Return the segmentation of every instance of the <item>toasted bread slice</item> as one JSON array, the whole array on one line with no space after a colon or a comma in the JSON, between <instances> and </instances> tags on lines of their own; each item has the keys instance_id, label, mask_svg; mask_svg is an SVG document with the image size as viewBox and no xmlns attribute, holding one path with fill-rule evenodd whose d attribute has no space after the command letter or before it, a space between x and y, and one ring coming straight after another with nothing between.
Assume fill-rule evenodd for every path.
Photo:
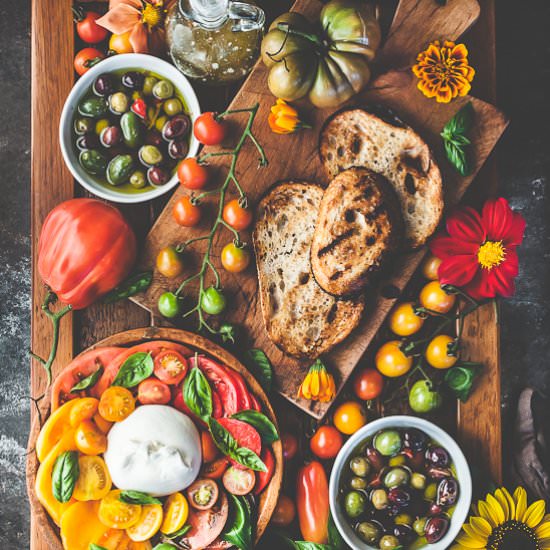
<instances>
[{"instance_id":1,"label":"toasted bread slice","mask_svg":"<svg viewBox=\"0 0 550 550\"><path fill-rule=\"evenodd\" d=\"M381 175L364 168L352 168L342 172L334 178L327 188L322 198L311 247L311 259L312 271L316 280L325 291L335 295L342 296L355 293L365 287L374 273L379 270L386 257L398 247L403 237L403 222L399 203L395 192L387 180Z\"/></svg>"},{"instance_id":2,"label":"toasted bread slice","mask_svg":"<svg viewBox=\"0 0 550 550\"><path fill-rule=\"evenodd\" d=\"M279 184L268 192L259 203L253 237L259 280L261 303L265 326L270 339L284 352L296 357L313 359L326 352L347 337L359 322L364 306L362 297L349 300L340 300L322 290L311 273L310 258L311 242L324 189L315 184L290 181Z\"/></svg>"},{"instance_id":3,"label":"toasted bread slice","mask_svg":"<svg viewBox=\"0 0 550 550\"><path fill-rule=\"evenodd\" d=\"M354 166L368 168L385 176L393 186L399 199L405 224L405 233L406 243L413 248L419 247L433 234L441 219L443 208L442 178L438 167L428 146L417 133L399 120L385 115L384 119L359 107L342 111L329 118L321 131L319 149L321 160L329 176L333 178L341 171Z\"/></svg>"}]
</instances>

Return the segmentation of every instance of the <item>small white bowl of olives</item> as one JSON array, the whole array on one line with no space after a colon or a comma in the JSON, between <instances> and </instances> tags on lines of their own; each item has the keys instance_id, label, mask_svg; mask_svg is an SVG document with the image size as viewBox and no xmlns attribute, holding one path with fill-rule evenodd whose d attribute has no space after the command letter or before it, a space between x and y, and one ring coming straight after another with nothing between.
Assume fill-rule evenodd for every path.
<instances>
[{"instance_id":1,"label":"small white bowl of olives","mask_svg":"<svg viewBox=\"0 0 550 550\"><path fill-rule=\"evenodd\" d=\"M337 455L330 477L330 507L335 524L348 545L356 550L390 550L394 549L413 550L444 550L450 547L460 530L468 514L472 495L472 485L470 471L466 460L458 445L448 433L429 421L411 416L389 416L369 423L352 436Z\"/></svg>"},{"instance_id":2,"label":"small white bowl of olives","mask_svg":"<svg viewBox=\"0 0 550 550\"><path fill-rule=\"evenodd\" d=\"M196 155L199 145L192 131L194 121L201 114L197 97L187 78L168 62L149 55L132 53L109 57L91 68L77 81L65 103L60 120L60 145L65 162L75 179L91 193L108 200L121 203L135 203L153 199L167 192L178 184L177 165L182 158Z\"/></svg>"}]
</instances>

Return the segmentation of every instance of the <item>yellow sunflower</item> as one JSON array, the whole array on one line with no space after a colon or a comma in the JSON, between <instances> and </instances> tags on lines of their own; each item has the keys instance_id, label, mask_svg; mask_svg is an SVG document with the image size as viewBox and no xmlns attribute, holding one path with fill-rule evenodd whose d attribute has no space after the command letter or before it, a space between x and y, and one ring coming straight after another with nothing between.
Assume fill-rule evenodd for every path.
<instances>
[{"instance_id":1,"label":"yellow sunflower","mask_svg":"<svg viewBox=\"0 0 550 550\"><path fill-rule=\"evenodd\" d=\"M470 516L469 522L464 524L463 530L456 540L456 544L450 550L468 550L472 549L501 550L537 550L550 549L550 514L546 515L545 504L544 500L539 500L528 506L527 499L527 494L524 488L518 487L512 496L505 488L497 489L494 494L488 494L485 500L478 501L476 515Z\"/></svg>"}]
</instances>

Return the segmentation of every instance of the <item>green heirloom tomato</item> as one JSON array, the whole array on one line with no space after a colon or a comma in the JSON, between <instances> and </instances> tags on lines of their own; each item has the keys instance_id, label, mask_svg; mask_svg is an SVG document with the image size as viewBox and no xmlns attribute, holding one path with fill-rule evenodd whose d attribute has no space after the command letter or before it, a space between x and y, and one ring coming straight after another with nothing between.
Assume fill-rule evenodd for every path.
<instances>
[{"instance_id":1,"label":"green heirloom tomato","mask_svg":"<svg viewBox=\"0 0 550 550\"><path fill-rule=\"evenodd\" d=\"M201 307L205 313L212 315L217 315L223 312L226 306L226 299L222 291L214 287L209 287L203 294L201 300Z\"/></svg>"},{"instance_id":2,"label":"green heirloom tomato","mask_svg":"<svg viewBox=\"0 0 550 550\"><path fill-rule=\"evenodd\" d=\"M180 312L181 308L181 304L179 298L174 293L170 292L165 292L159 297L157 305L160 313L165 317L170 318L177 316Z\"/></svg>"},{"instance_id":3,"label":"green heirloom tomato","mask_svg":"<svg viewBox=\"0 0 550 550\"><path fill-rule=\"evenodd\" d=\"M409 394L409 404L412 410L418 413L427 413L439 408L442 402L442 398L439 392L432 390L431 384L425 380L418 380L412 387Z\"/></svg>"}]
</instances>

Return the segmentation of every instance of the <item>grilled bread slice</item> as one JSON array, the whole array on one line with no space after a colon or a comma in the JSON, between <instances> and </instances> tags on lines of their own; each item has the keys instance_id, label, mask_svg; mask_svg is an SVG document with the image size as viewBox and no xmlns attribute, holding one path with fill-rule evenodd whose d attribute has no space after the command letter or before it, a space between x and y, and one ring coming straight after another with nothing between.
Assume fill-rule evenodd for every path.
<instances>
[{"instance_id":1,"label":"grilled bread slice","mask_svg":"<svg viewBox=\"0 0 550 550\"><path fill-rule=\"evenodd\" d=\"M334 178L327 188L322 198L311 247L311 262L313 275L321 287L327 292L339 296L355 293L364 288L374 273L379 270L386 257L398 247L403 237L403 222L399 203L395 192L389 183L383 176L364 168L352 168L342 172Z\"/></svg>"},{"instance_id":2,"label":"grilled bread slice","mask_svg":"<svg viewBox=\"0 0 550 550\"><path fill-rule=\"evenodd\" d=\"M328 119L321 131L319 149L321 160L330 178L334 178L341 171L354 166L365 167L381 174L387 178L393 186L399 199L405 224L405 233L406 243L413 248L419 247L433 234L441 219L443 208L442 178L438 167L428 146L419 135L397 118L390 114L382 118L361 108L354 108L338 112Z\"/></svg>"},{"instance_id":3,"label":"grilled bread slice","mask_svg":"<svg viewBox=\"0 0 550 550\"><path fill-rule=\"evenodd\" d=\"M311 273L310 258L311 242L324 189L317 185L305 182L288 181L279 184L270 190L259 203L253 237L258 272L263 319L270 339L284 352L295 357L314 359L346 338L359 322L364 306L362 298L340 300L322 290Z\"/></svg>"}]
</instances>

